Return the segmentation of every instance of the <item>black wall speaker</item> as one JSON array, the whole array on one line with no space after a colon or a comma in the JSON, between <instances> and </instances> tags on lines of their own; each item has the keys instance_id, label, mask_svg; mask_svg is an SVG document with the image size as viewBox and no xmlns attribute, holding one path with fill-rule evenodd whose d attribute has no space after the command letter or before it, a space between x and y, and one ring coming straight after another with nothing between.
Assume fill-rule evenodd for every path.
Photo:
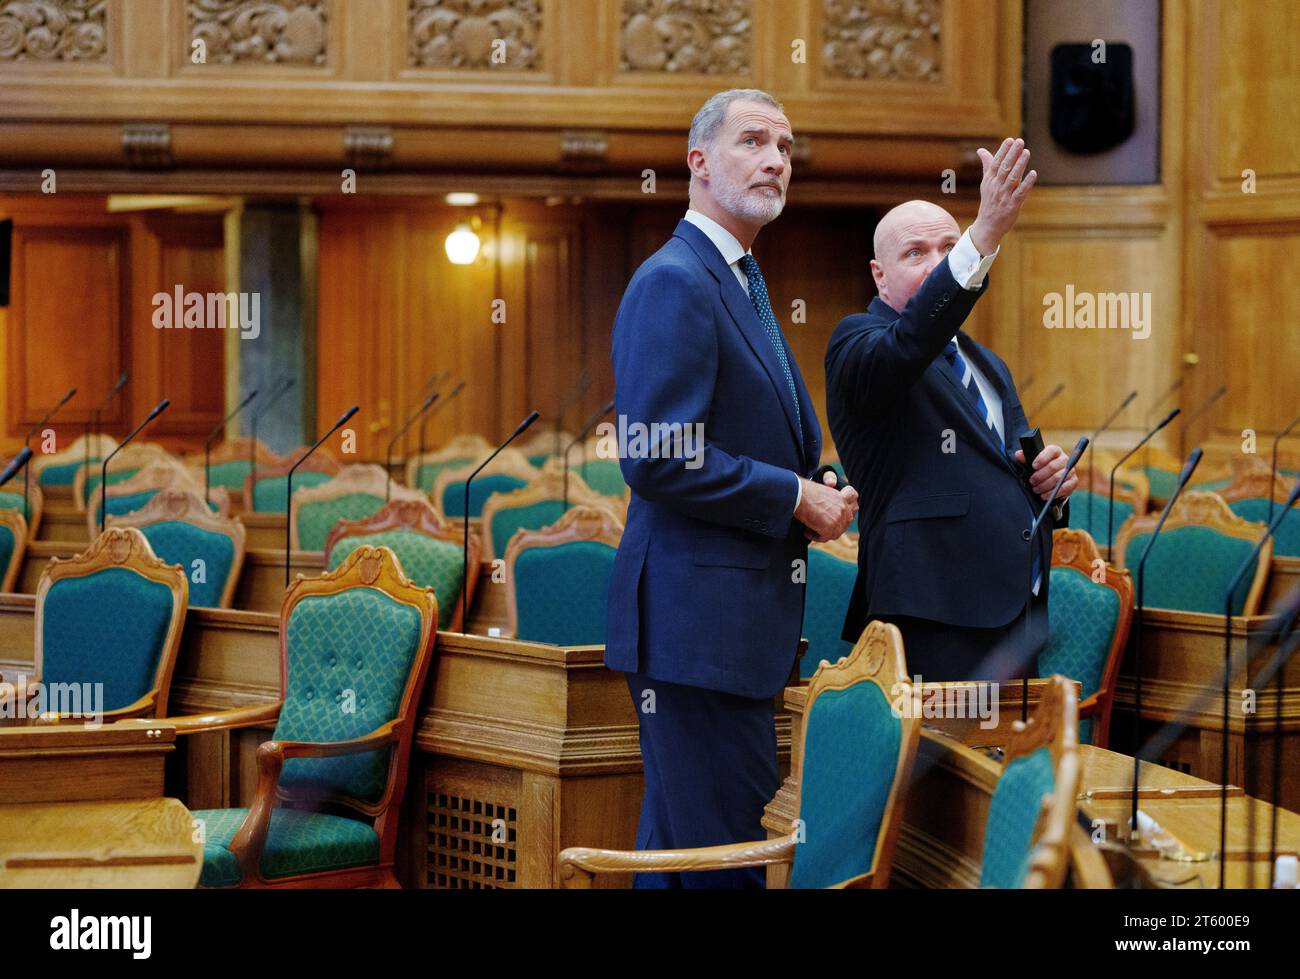
<instances>
[{"instance_id":1,"label":"black wall speaker","mask_svg":"<svg viewBox=\"0 0 1300 979\"><path fill-rule=\"evenodd\" d=\"M1064 43L1055 45L1051 52L1050 131L1053 139L1066 150L1080 154L1101 153L1123 143L1134 131L1135 109L1132 48L1126 43L1107 43L1102 54L1104 60L1099 62L1096 48L1091 44Z\"/></svg>"},{"instance_id":2,"label":"black wall speaker","mask_svg":"<svg viewBox=\"0 0 1300 979\"><path fill-rule=\"evenodd\" d=\"M6 219L0 222L0 307L8 307L10 300L10 290L13 219Z\"/></svg>"}]
</instances>

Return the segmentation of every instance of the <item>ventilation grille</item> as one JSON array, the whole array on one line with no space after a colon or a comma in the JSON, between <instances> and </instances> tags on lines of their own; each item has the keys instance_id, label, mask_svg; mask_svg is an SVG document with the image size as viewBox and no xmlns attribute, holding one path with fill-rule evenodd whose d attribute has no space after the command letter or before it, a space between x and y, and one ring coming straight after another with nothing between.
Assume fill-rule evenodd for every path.
<instances>
[{"instance_id":1,"label":"ventilation grille","mask_svg":"<svg viewBox=\"0 0 1300 979\"><path fill-rule=\"evenodd\" d=\"M427 887L441 889L514 888L516 880L516 845L517 811L514 807L431 790L428 795Z\"/></svg>"}]
</instances>

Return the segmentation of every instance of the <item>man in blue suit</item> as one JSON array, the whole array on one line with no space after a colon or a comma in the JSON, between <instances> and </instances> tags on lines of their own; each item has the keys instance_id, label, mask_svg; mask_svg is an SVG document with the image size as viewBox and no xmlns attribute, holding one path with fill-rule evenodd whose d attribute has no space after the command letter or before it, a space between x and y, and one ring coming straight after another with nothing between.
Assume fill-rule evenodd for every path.
<instances>
[{"instance_id":1,"label":"man in blue suit","mask_svg":"<svg viewBox=\"0 0 1300 979\"><path fill-rule=\"evenodd\" d=\"M639 720L645 789L636 845L639 850L668 850L764 839L761 812L778 788L773 699L792 673L801 634L808 541L838 538L853 519L858 494L849 486L838 490L806 478L818 468L822 435L807 388L776 320L759 265L750 250L758 231L781 213L790 178L793 135L779 103L759 90L733 90L709 98L693 122L689 140L690 208L670 240L636 271L623 297L613 329L612 356L620 430L652 434L620 448L621 468L631 491L631 506L609 586L606 664L625 672ZM761 870L638 874L635 886L762 887Z\"/></svg>"},{"instance_id":2,"label":"man in blue suit","mask_svg":"<svg viewBox=\"0 0 1300 979\"><path fill-rule=\"evenodd\" d=\"M1003 679L1034 673L1036 652L1045 644L1052 529L1065 524L1064 502L1078 482L1072 472L1062 486L1057 505L1030 542L1023 538L1067 463L1061 447L1049 444L1026 467L1018 437L1030 429L1009 369L999 357L960 329L987 286L986 274L1036 178L1022 141L1006 139L995 155L978 150L984 169L978 218L964 234L945 209L916 200L889 211L876 229L871 266L878 291L867 312L846 317L833 333L825 359L829 423L848 478L862 493L858 574L842 636L853 640L872 618L894 622L902 631L909 671L932 680Z\"/></svg>"}]
</instances>

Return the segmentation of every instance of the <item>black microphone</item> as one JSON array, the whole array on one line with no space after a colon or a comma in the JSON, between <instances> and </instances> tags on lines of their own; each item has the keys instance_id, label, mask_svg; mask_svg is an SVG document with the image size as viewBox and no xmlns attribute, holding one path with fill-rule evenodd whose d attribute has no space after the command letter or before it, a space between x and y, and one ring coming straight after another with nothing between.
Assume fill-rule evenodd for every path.
<instances>
[{"instance_id":1,"label":"black microphone","mask_svg":"<svg viewBox=\"0 0 1300 979\"><path fill-rule=\"evenodd\" d=\"M129 381L129 371L123 371L113 386L100 402L92 411L86 426L85 466L88 468L91 460L90 455L90 437L92 433L97 435L99 431L100 413L122 389Z\"/></svg>"},{"instance_id":2,"label":"black microphone","mask_svg":"<svg viewBox=\"0 0 1300 979\"><path fill-rule=\"evenodd\" d=\"M1198 447L1193 450L1183 468L1176 486L1159 517L1136 567L1136 622L1137 630L1135 640L1135 702L1132 743L1136 748L1139 743L1139 729L1141 713L1144 589L1144 571L1146 562L1159 535L1175 503L1203 457L1203 450ZM1134 758L1134 780L1132 792L1132 832L1137 833L1138 792L1142 751L1138 750Z\"/></svg>"},{"instance_id":3,"label":"black microphone","mask_svg":"<svg viewBox=\"0 0 1300 979\"><path fill-rule=\"evenodd\" d=\"M615 401L612 399L590 418L579 435L572 440L565 448L563 454L563 510L567 513L568 505L568 497L569 475L570 466L569 462L571 449L583 440L590 432L615 406Z\"/></svg>"},{"instance_id":4,"label":"black microphone","mask_svg":"<svg viewBox=\"0 0 1300 979\"><path fill-rule=\"evenodd\" d=\"M292 515L291 506L293 473L308 458L336 431L357 413L359 406L354 405L344 413L324 435L295 462L288 472L286 482L286 506L285 510L287 517L285 531L285 586L289 584L290 567Z\"/></svg>"},{"instance_id":5,"label":"black microphone","mask_svg":"<svg viewBox=\"0 0 1300 979\"><path fill-rule=\"evenodd\" d=\"M1210 409L1227 391L1227 385L1222 385L1203 403L1192 413L1184 419L1180 426L1179 435L1180 454L1183 450L1185 437L1191 425Z\"/></svg>"},{"instance_id":6,"label":"black microphone","mask_svg":"<svg viewBox=\"0 0 1300 979\"><path fill-rule=\"evenodd\" d=\"M274 404L278 400L294 386L296 380L292 377L286 377L281 382L278 388L271 392L265 403L259 406L259 410L253 413L250 419L250 426L249 471L250 475L249 486L254 490L250 494L252 498L245 501L245 509L251 512L255 512L256 463L257 429L259 420Z\"/></svg>"},{"instance_id":7,"label":"black microphone","mask_svg":"<svg viewBox=\"0 0 1300 979\"><path fill-rule=\"evenodd\" d=\"M1063 484L1070 472L1074 469L1082 455L1090 443L1088 437L1084 436L1078 440L1048 499L1028 530L1022 532L1022 536L1025 541L1032 541L1042 521L1053 504Z\"/></svg>"},{"instance_id":8,"label":"black microphone","mask_svg":"<svg viewBox=\"0 0 1300 979\"><path fill-rule=\"evenodd\" d=\"M259 392L255 389L210 432L205 441L205 499L210 505L210 446L217 435L223 431L228 422L254 399Z\"/></svg>"},{"instance_id":9,"label":"black microphone","mask_svg":"<svg viewBox=\"0 0 1300 979\"><path fill-rule=\"evenodd\" d=\"M1112 467L1109 476L1108 503L1108 524L1107 563L1111 563L1113 542L1114 477L1117 470L1152 438L1167 425L1181 412L1181 408L1176 407L1160 422L1144 436L1141 440Z\"/></svg>"},{"instance_id":10,"label":"black microphone","mask_svg":"<svg viewBox=\"0 0 1300 979\"><path fill-rule=\"evenodd\" d=\"M51 419L60 408L70 401L77 392L76 387L69 387L68 391L56 406L45 412L45 417L36 424L31 426L31 430L22 439L23 446L31 445L31 437L38 433L41 426ZM31 468L22 473L22 520L31 520ZM90 449L90 443L87 442L86 449ZM1278 456L1276 451L1273 456Z\"/></svg>"},{"instance_id":11,"label":"black microphone","mask_svg":"<svg viewBox=\"0 0 1300 979\"><path fill-rule=\"evenodd\" d=\"M134 437L160 414L169 407L170 403L169 399L163 399L135 429L104 459L101 467L100 498L98 525L100 534L104 531L106 509L107 487L107 467L112 458L134 439Z\"/></svg>"},{"instance_id":12,"label":"black microphone","mask_svg":"<svg viewBox=\"0 0 1300 979\"><path fill-rule=\"evenodd\" d=\"M1271 523L1273 512L1273 488L1277 472L1277 456L1279 443L1285 437L1300 423L1300 416L1298 416L1274 438L1272 445L1272 451L1268 497L1268 519Z\"/></svg>"},{"instance_id":13,"label":"black microphone","mask_svg":"<svg viewBox=\"0 0 1300 979\"><path fill-rule=\"evenodd\" d=\"M457 397L465 387L465 381L460 381L447 397L439 402L436 408L421 419L419 431L417 462L415 477L415 488L422 489L420 484L419 471L423 464L426 440L425 440L427 424L431 419L442 411L445 406Z\"/></svg>"},{"instance_id":14,"label":"black microphone","mask_svg":"<svg viewBox=\"0 0 1300 979\"><path fill-rule=\"evenodd\" d=\"M1224 621L1224 667L1223 690L1223 741L1221 755L1220 846L1220 888L1224 887L1224 876L1226 869L1226 827L1228 755L1229 695L1229 684L1231 668L1231 623L1234 593L1247 573L1254 570L1256 562L1266 543L1271 539L1289 511L1300 497L1300 479L1298 479L1276 519L1270 519L1262 536L1249 556L1232 579L1225 594ZM1270 483L1270 501L1272 496L1272 488Z\"/></svg>"},{"instance_id":15,"label":"black microphone","mask_svg":"<svg viewBox=\"0 0 1300 979\"><path fill-rule=\"evenodd\" d=\"M477 573L477 569L468 568L469 502L470 485L475 477L507 446L532 425L539 418L539 411L533 410L516 428L513 433L496 448L467 478L464 485L464 503L463 516L464 522L463 555L464 579L462 586L462 633L468 632L468 620L467 599L469 587L470 574Z\"/></svg>"},{"instance_id":16,"label":"black microphone","mask_svg":"<svg viewBox=\"0 0 1300 979\"><path fill-rule=\"evenodd\" d=\"M1121 412L1136 398L1138 393L1135 388L1094 433L1091 440L1094 445L1100 434L1108 429ZM1090 533L1093 525L1091 519L1092 515L1093 494L1090 489L1088 494L1087 525Z\"/></svg>"},{"instance_id":17,"label":"black microphone","mask_svg":"<svg viewBox=\"0 0 1300 979\"><path fill-rule=\"evenodd\" d=\"M0 475L0 486L4 485L10 481L20 469L22 469L31 458L33 454L29 446L24 446L13 460L8 464Z\"/></svg>"},{"instance_id":18,"label":"black microphone","mask_svg":"<svg viewBox=\"0 0 1300 979\"><path fill-rule=\"evenodd\" d=\"M1036 408L1031 415L1036 417L1039 414L1053 401L1061 394L1065 386L1063 383L1058 383L1041 403Z\"/></svg>"},{"instance_id":19,"label":"black microphone","mask_svg":"<svg viewBox=\"0 0 1300 979\"><path fill-rule=\"evenodd\" d=\"M385 501L390 500L392 455L393 449L398 440L402 438L413 423L429 409L439 396L439 391L432 391L415 413L411 415L394 436L388 445L387 449L385 469L386 477Z\"/></svg>"}]
</instances>

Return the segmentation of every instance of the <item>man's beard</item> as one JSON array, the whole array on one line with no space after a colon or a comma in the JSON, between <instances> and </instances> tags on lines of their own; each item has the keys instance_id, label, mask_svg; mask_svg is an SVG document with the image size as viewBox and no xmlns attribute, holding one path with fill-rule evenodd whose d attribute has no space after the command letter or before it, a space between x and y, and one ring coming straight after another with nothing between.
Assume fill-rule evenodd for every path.
<instances>
[{"instance_id":1,"label":"man's beard","mask_svg":"<svg viewBox=\"0 0 1300 979\"><path fill-rule=\"evenodd\" d=\"M757 224L761 227L774 220L782 213L785 201L783 191L777 198L750 192L749 188L719 173L715 173L711 181L711 190L721 207L729 213L746 221Z\"/></svg>"}]
</instances>

